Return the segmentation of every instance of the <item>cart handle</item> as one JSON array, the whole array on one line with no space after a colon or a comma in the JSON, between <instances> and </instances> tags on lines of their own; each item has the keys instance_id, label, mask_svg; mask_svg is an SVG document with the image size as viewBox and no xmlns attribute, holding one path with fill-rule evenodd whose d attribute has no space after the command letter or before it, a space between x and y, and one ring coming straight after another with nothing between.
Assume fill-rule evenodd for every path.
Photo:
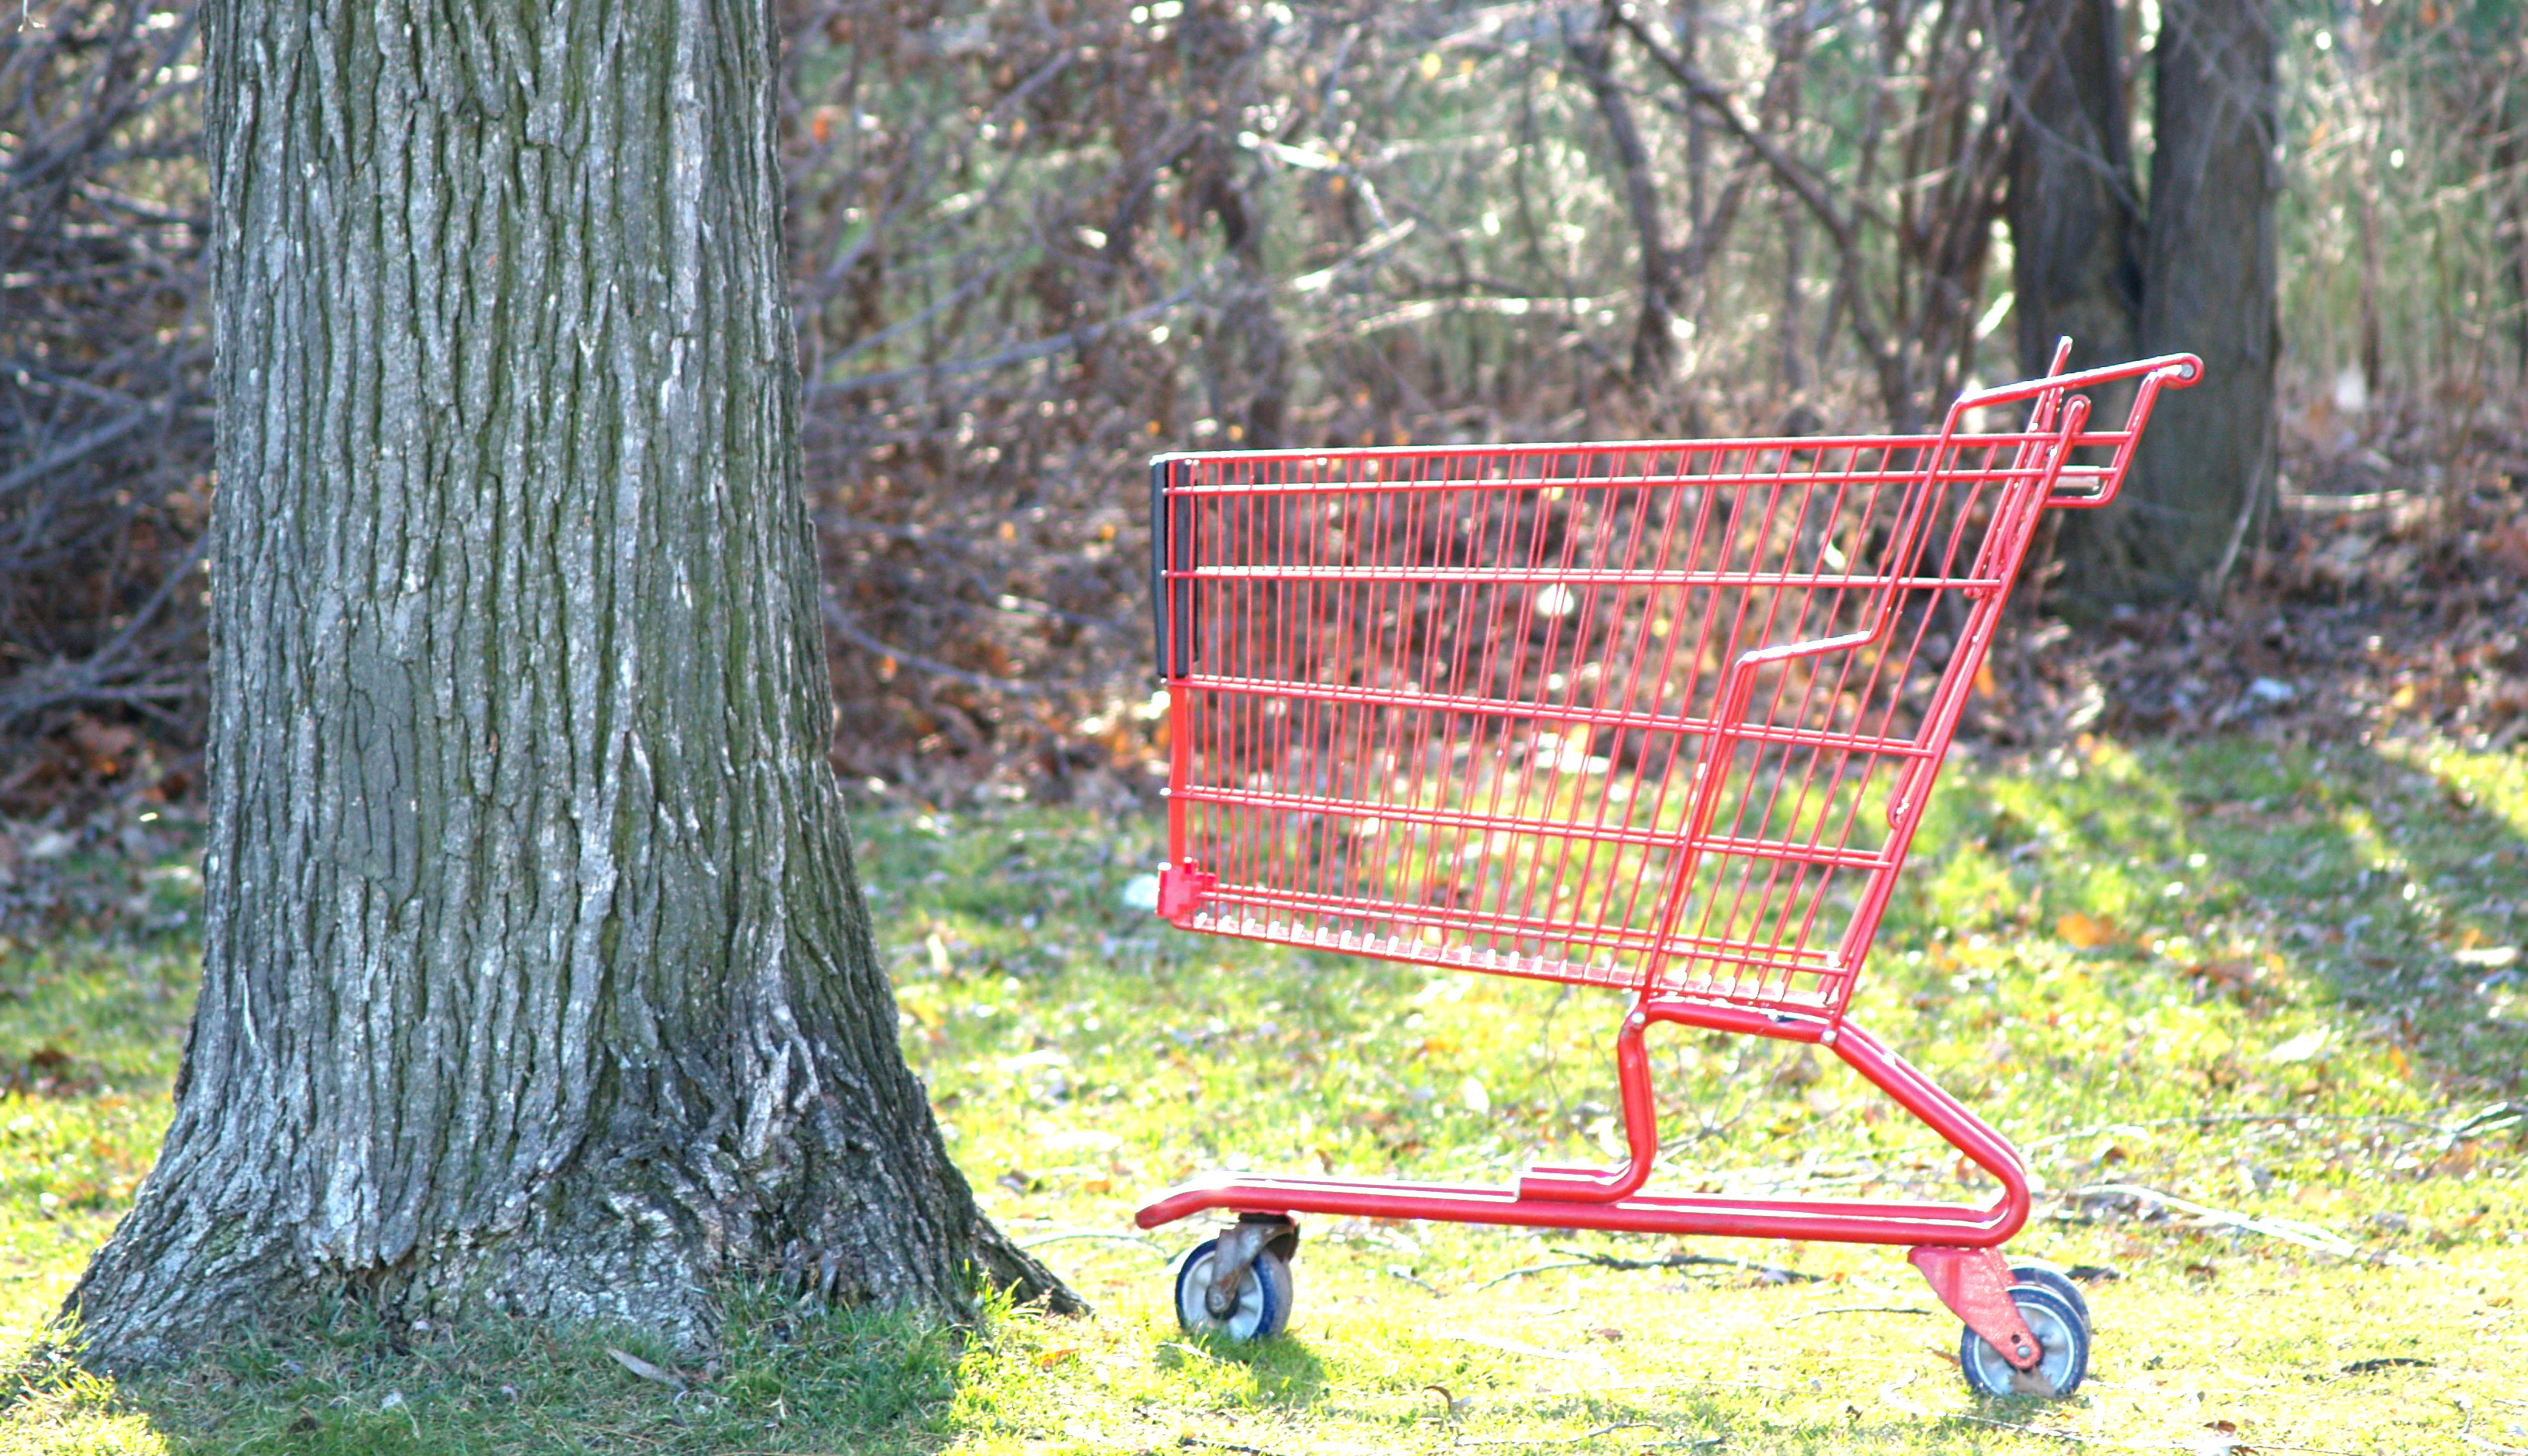
<instances>
[{"instance_id":1,"label":"cart handle","mask_svg":"<svg viewBox=\"0 0 2528 1456\"><path fill-rule=\"evenodd\" d=\"M2043 504L2056 508L2094 509L2111 503L2119 493L2160 390L2164 388L2187 389L2201 380L2205 371L2199 356L2191 353L2178 353L1999 387L1961 395L1951 407L1949 425L1952 429L1965 411L2035 397L2030 428L2033 433L2051 430L2055 405L2067 391L2136 377L2141 380L2121 431L2105 432L2101 442L2113 442L2117 451L2111 463L2100 467L2075 467L2061 473L2095 484L2090 494L2066 494L2058 489L2049 491ZM2068 357L2070 338L2059 341L2053 363L2057 370Z\"/></svg>"},{"instance_id":2,"label":"cart handle","mask_svg":"<svg viewBox=\"0 0 2528 1456\"><path fill-rule=\"evenodd\" d=\"M2176 353L2086 370L2065 375L2052 375L1960 394L1951 407L1952 414L2034 397L2044 393L2076 390L2130 378L2160 375L2163 383L2180 389L2188 388L2202 378L2203 366L2199 356L2191 353ZM2137 396L2134 409L2125 428L2128 432L2140 424L2141 401Z\"/></svg>"},{"instance_id":3,"label":"cart handle","mask_svg":"<svg viewBox=\"0 0 2528 1456\"><path fill-rule=\"evenodd\" d=\"M1198 564L1200 516L1189 502L1181 517L1172 506L1171 491L1190 475L1190 461L1181 453L1155 455L1150 462L1150 523L1152 539L1150 577L1154 656L1161 681L1186 676L1198 650L1197 598L1190 576Z\"/></svg>"}]
</instances>

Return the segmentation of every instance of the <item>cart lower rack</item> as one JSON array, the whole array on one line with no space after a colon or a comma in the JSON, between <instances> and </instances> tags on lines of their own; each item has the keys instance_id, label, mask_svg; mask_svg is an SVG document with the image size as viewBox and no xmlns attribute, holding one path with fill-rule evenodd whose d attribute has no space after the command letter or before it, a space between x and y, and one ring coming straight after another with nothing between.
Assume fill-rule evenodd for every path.
<instances>
[{"instance_id":1,"label":"cart lower rack","mask_svg":"<svg viewBox=\"0 0 2528 1456\"><path fill-rule=\"evenodd\" d=\"M1936 435L1168 455L1152 462L1154 628L1170 703L1169 842L1158 913L1183 929L1470 971L1603 987L1631 997L1614 1048L1629 1159L1615 1168L1535 1167L1509 1187L1220 1173L1173 1190L1138 1212L1144 1228L1217 1209L1238 1217L1179 1267L1177 1308L1188 1329L1259 1339L1288 1321L1298 1214L1901 1245L1963 1325L1961 1365L1976 1389L2069 1394L2086 1369L2090 1320L2077 1285L1999 1253L2030 1213L2027 1170L2009 1142L1845 1014L1940 765L2042 513L2113 500L2160 391L2195 382L2200 360L2182 354L2068 374L2065 339L2046 378L1961 395ZM2000 1184L1990 1205L1663 1195L1644 1191L1659 1150L1645 1032L1659 1022L1825 1046ZM2131 399L2121 429L2090 430L2091 394L2110 390ZM1977 411L2025 406L2023 429L1976 433Z\"/></svg>"}]
</instances>

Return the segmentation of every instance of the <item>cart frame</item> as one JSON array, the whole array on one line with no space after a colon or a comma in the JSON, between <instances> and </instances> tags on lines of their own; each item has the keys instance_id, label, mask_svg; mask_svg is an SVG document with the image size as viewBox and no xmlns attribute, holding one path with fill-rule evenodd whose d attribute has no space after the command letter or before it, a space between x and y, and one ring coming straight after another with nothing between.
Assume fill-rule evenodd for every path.
<instances>
[{"instance_id":1,"label":"cart frame","mask_svg":"<svg viewBox=\"0 0 2528 1456\"><path fill-rule=\"evenodd\" d=\"M1455 939L1330 932L1293 894L1254 889L1255 903L1300 909L1214 910L1228 890L1188 814L1209 802L1288 814L1265 796L1195 783L1193 732L1171 734L1170 857L1161 873L1159 913L1180 928L1335 950L1459 970L1531 975L1632 992L1614 1046L1627 1160L1611 1168L1535 1166L1508 1187L1230 1172L1200 1176L1146 1204L1135 1221L1148 1229L1215 1209L1240 1216L1208 1274L1226 1292L1269 1246L1292 1247L1298 1214L1689 1235L1762 1237L1904 1246L1938 1297L2016 1371L2035 1372L2043 1352L2011 1292L2015 1274L1999 1251L2030 1216L2028 1172L2010 1141L1845 1014L1850 996L2009 594L2046 508L2099 508L2116 499L2159 391L2200 379L2200 359L2179 354L2065 374L2071 340L2064 339L2044 378L1961 394L1934 435L1680 443L1761 450L1920 451L1920 477L1880 527L1886 564L1858 621L1831 635L1757 645L1737 653L1710 689L1711 711L1689 725L1700 754L1661 866L1663 900L1648 931L1621 942L1634 959L1619 965L1470 949L1468 938L1548 935L1534 917L1460 915L1474 929ZM1660 1023L1823 1046L1999 1184L1989 1204L1644 1194L1660 1147L1645 1033ZM1748 721L1767 669L1887 641L1928 534L1928 511L1958 472L1962 450L2000 445L2011 460L1976 477L1993 492L1976 518L1972 568L1932 583L1967 599L1966 622L1909 739L1863 745L1891 758L1884 841L1864 850L1815 834L1799 845L1760 844L1717 823L1735 754L1806 732ZM1792 945L1781 930L1764 944L1691 939L1681 921L1700 865L1716 855L1762 855L1799 874L1846 869L1869 876L1831 952ZM1223 456L1162 455L1152 462L1154 625L1158 660L1174 708L1239 687L1199 672L1195 584L1205 578L1189 462ZM2090 432L2088 390L2122 384L2133 395L2121 429ZM2028 403L2027 429L1995 437L1966 430L1972 411ZM1446 451L1248 451L1277 462L1374 455L1403 467ZM1680 977L1678 962L1728 960L1729 973ZM1557 568L1549 562L1516 581L1551 583Z\"/></svg>"}]
</instances>

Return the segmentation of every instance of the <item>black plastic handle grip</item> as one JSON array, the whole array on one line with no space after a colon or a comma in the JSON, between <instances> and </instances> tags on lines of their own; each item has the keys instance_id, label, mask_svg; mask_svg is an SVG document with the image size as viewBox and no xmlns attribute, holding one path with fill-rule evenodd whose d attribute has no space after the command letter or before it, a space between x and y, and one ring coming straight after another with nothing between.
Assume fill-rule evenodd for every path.
<instances>
[{"instance_id":1,"label":"black plastic handle grip","mask_svg":"<svg viewBox=\"0 0 2528 1456\"><path fill-rule=\"evenodd\" d=\"M1150 461L1151 600L1153 623L1154 660L1162 679L1185 676L1197 654L1194 583L1189 579L1175 580L1171 594L1170 574L1191 572L1198 558L1197 502L1190 496L1171 498L1170 488L1189 475L1189 462L1181 456L1162 455Z\"/></svg>"}]
</instances>

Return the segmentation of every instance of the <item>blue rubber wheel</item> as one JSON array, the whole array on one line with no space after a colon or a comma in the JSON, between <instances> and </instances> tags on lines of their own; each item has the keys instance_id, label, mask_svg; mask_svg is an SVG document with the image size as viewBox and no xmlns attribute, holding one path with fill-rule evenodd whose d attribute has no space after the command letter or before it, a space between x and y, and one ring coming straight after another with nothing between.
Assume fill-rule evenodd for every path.
<instances>
[{"instance_id":1,"label":"blue rubber wheel","mask_svg":"<svg viewBox=\"0 0 2528 1456\"><path fill-rule=\"evenodd\" d=\"M2093 1321L2083 1293L2078 1284L2058 1266L2042 1261L2029 1261L2011 1265L2011 1273L2015 1283L2044 1288L2063 1298L2076 1312L2084 1330L2093 1329Z\"/></svg>"},{"instance_id":2,"label":"blue rubber wheel","mask_svg":"<svg viewBox=\"0 0 2528 1456\"><path fill-rule=\"evenodd\" d=\"M2011 1299L2039 1344L2040 1356L2036 1369L2024 1375L2013 1368L1999 1351L1969 1327L1962 1330L1960 1364L1967 1382L1979 1395L1990 1398L2029 1394L2057 1399L2071 1396L2085 1377L2090 1345L2088 1326L2068 1302L2042 1284L2019 1283L2010 1288Z\"/></svg>"},{"instance_id":3,"label":"blue rubber wheel","mask_svg":"<svg viewBox=\"0 0 2528 1456\"><path fill-rule=\"evenodd\" d=\"M1179 1266L1175 1280L1175 1304L1182 1327L1189 1334L1211 1336L1241 1343L1273 1338L1286 1330L1294 1298L1294 1281L1288 1263L1272 1250L1260 1251L1239 1282L1237 1302L1225 1318L1211 1315L1205 1297L1211 1284L1218 1241L1215 1237L1193 1248Z\"/></svg>"}]
</instances>

